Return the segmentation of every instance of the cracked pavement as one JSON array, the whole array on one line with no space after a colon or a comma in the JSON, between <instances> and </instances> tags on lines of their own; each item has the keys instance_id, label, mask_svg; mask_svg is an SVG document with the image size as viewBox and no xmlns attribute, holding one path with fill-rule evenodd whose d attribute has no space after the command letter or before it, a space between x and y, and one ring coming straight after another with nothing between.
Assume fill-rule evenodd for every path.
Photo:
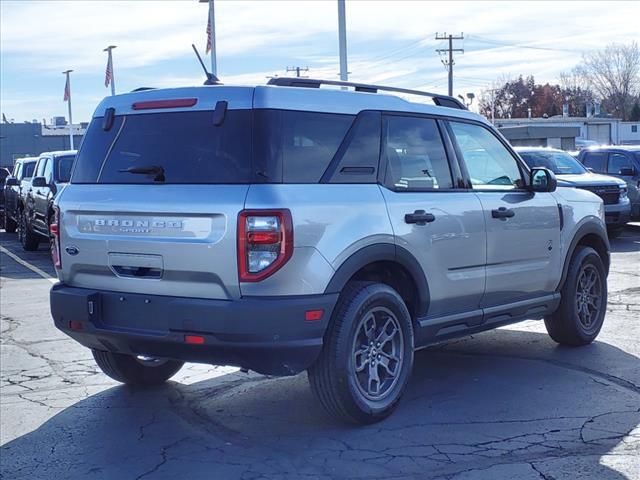
<instances>
[{"instance_id":1,"label":"cracked pavement","mask_svg":"<svg viewBox=\"0 0 640 480\"><path fill-rule=\"evenodd\" d=\"M137 479L220 479L431 478L451 480L488 479L640 479L640 231L628 231L612 243L612 265L609 281L609 308L603 329L596 343L582 348L561 348L548 338L541 321L529 321L418 351L413 374L403 401L393 416L377 425L355 427L338 424L326 415L310 392L305 374L284 378L271 378L231 368L189 364L165 386L144 390L119 385L100 373L89 352L55 329L50 318L47 295L51 284L1 252L0 417L0 478ZM2 245L44 271L52 273L46 248L30 253L21 251L14 236L1 232Z\"/></svg>"}]
</instances>

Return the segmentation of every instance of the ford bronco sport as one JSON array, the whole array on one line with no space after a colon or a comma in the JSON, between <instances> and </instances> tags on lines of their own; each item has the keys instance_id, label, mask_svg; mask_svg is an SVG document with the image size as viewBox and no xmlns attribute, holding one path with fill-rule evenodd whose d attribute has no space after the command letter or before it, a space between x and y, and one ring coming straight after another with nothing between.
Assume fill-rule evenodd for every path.
<instances>
[{"instance_id":1,"label":"ford bronco sport","mask_svg":"<svg viewBox=\"0 0 640 480\"><path fill-rule=\"evenodd\" d=\"M550 336L561 344L579 346L595 340L606 312L609 251L602 199L587 190L556 186L554 173L543 168L529 169L489 123L452 98L434 94L344 82L278 78L261 87L214 86L149 90L108 97L98 106L78 154L71 181L56 199L52 248L59 281L50 291L51 311L57 327L91 350L97 363L108 376L129 384L158 384L173 376L185 361L233 365L272 375L292 375L307 369L311 387L327 411L346 422L370 423L388 416L397 405L410 375L415 350L433 343L527 319L543 318ZM430 96L436 105L415 103L385 92Z\"/></svg>"}]
</instances>

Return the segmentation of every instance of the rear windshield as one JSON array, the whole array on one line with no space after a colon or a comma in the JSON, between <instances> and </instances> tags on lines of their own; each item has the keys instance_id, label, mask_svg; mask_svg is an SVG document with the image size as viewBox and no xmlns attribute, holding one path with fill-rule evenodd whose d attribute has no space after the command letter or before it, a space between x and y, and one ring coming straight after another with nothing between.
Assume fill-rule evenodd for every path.
<instances>
[{"instance_id":1,"label":"rear windshield","mask_svg":"<svg viewBox=\"0 0 640 480\"><path fill-rule=\"evenodd\" d=\"M64 183L69 182L73 165L75 159L75 155L68 155L66 156L61 156L56 158L57 166L57 178L59 182Z\"/></svg>"},{"instance_id":2,"label":"rear windshield","mask_svg":"<svg viewBox=\"0 0 640 480\"><path fill-rule=\"evenodd\" d=\"M37 162L34 161L26 163L28 162L23 163L22 171L21 176L22 174L22 178L29 178L33 176L34 171L36 163Z\"/></svg>"},{"instance_id":3,"label":"rear windshield","mask_svg":"<svg viewBox=\"0 0 640 480\"><path fill-rule=\"evenodd\" d=\"M251 110L228 110L221 126L214 125L213 111L201 111L143 114L136 114L125 116L115 116L113 123L107 131L103 127L103 117L94 118L89 127L82 144L72 178L72 183L171 183L175 184L190 183L248 183L251 179Z\"/></svg>"},{"instance_id":4,"label":"rear windshield","mask_svg":"<svg viewBox=\"0 0 640 480\"><path fill-rule=\"evenodd\" d=\"M561 152L554 152L537 151L533 152L518 152L521 157L527 164L530 168L539 167L544 167L549 169L556 174L582 174L586 173L586 169L573 157L567 153Z\"/></svg>"}]
</instances>

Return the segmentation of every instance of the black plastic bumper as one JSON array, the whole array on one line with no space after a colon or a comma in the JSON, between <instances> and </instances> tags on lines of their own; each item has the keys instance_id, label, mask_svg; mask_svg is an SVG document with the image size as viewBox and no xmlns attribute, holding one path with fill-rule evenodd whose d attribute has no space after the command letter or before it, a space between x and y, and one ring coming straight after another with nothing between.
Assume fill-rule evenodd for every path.
<instances>
[{"instance_id":1,"label":"black plastic bumper","mask_svg":"<svg viewBox=\"0 0 640 480\"><path fill-rule=\"evenodd\" d=\"M120 353L170 358L186 361L222 365L234 365L271 375L291 375L306 369L314 362L322 347L323 337L339 294L330 294L288 297L247 297L231 301L134 294L79 288L58 284L52 287L50 294L51 311L56 327L86 347ZM321 320L305 320L307 310L324 310ZM195 335L203 338L203 344L186 343L186 335Z\"/></svg>"},{"instance_id":2,"label":"black plastic bumper","mask_svg":"<svg viewBox=\"0 0 640 480\"><path fill-rule=\"evenodd\" d=\"M610 213L608 212L605 213L605 218L606 226L610 228L615 227L622 227L627 224L631 220L631 216L628 211L623 213L613 212Z\"/></svg>"}]
</instances>

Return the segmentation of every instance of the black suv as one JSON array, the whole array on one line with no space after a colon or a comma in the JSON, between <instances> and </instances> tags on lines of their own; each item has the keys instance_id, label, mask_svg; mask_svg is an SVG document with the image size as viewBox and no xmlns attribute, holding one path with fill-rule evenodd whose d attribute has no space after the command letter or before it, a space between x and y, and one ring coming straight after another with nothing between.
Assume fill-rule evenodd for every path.
<instances>
[{"instance_id":1,"label":"black suv","mask_svg":"<svg viewBox=\"0 0 640 480\"><path fill-rule=\"evenodd\" d=\"M3 226L7 232L12 233L16 231L23 206L23 188L25 184L30 185L30 180L33 175L37 157L25 157L17 160L15 164L11 175L6 178L3 191L4 205L4 209L2 217Z\"/></svg>"},{"instance_id":2,"label":"black suv","mask_svg":"<svg viewBox=\"0 0 640 480\"><path fill-rule=\"evenodd\" d=\"M76 150L70 151L47 152L41 154L37 162L31 182L25 182L23 186L24 206L18 224L19 238L24 250L31 251L37 249L41 240L49 241L49 226L53 217L53 201L64 185L69 182L73 165L76 155Z\"/></svg>"},{"instance_id":3,"label":"black suv","mask_svg":"<svg viewBox=\"0 0 640 480\"><path fill-rule=\"evenodd\" d=\"M608 146L594 147L581 151L578 157L579 161L592 171L609 175L620 178L627 183L628 189L628 196L631 203L631 217L636 220L640 219L640 145L630 146L622 146Z\"/></svg>"}]
</instances>

